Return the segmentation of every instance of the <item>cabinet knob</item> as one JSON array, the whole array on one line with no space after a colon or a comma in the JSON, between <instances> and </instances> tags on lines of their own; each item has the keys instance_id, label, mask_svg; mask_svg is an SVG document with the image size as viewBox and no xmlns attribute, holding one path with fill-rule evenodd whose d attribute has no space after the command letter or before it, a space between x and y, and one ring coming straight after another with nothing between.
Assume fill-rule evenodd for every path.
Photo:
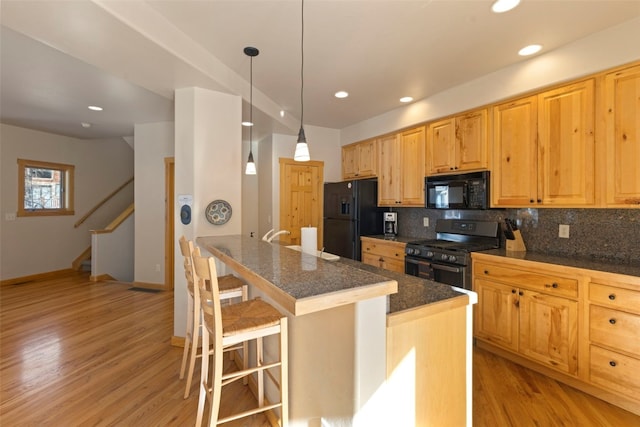
<instances>
[{"instance_id":1,"label":"cabinet knob","mask_svg":"<svg viewBox=\"0 0 640 427\"><path fill-rule=\"evenodd\" d=\"M545 287L548 288L558 288L559 285L558 284L554 282L555 283L549 284L545 284Z\"/></svg>"},{"instance_id":2,"label":"cabinet knob","mask_svg":"<svg viewBox=\"0 0 640 427\"><path fill-rule=\"evenodd\" d=\"M537 199L537 202L540 203L542 202L542 199Z\"/></svg>"},{"instance_id":3,"label":"cabinet knob","mask_svg":"<svg viewBox=\"0 0 640 427\"><path fill-rule=\"evenodd\" d=\"M617 366L617 363L614 361L610 361L609 364L612 368L613 367Z\"/></svg>"},{"instance_id":4,"label":"cabinet knob","mask_svg":"<svg viewBox=\"0 0 640 427\"><path fill-rule=\"evenodd\" d=\"M609 318L609 323L613 325L617 324L616 323L616 319L615 318L611 318L610 320Z\"/></svg>"},{"instance_id":5,"label":"cabinet knob","mask_svg":"<svg viewBox=\"0 0 640 427\"><path fill-rule=\"evenodd\" d=\"M611 294L607 297L611 300L615 300L616 299L616 295L615 294Z\"/></svg>"},{"instance_id":6,"label":"cabinet knob","mask_svg":"<svg viewBox=\"0 0 640 427\"><path fill-rule=\"evenodd\" d=\"M484 274L487 275L489 274L489 271L488 270L484 270Z\"/></svg>"},{"instance_id":7,"label":"cabinet knob","mask_svg":"<svg viewBox=\"0 0 640 427\"><path fill-rule=\"evenodd\" d=\"M531 198L529 202L531 203L534 203L534 200L532 199Z\"/></svg>"},{"instance_id":8,"label":"cabinet knob","mask_svg":"<svg viewBox=\"0 0 640 427\"><path fill-rule=\"evenodd\" d=\"M518 293L521 297L522 296L524 295L523 291L519 291Z\"/></svg>"}]
</instances>

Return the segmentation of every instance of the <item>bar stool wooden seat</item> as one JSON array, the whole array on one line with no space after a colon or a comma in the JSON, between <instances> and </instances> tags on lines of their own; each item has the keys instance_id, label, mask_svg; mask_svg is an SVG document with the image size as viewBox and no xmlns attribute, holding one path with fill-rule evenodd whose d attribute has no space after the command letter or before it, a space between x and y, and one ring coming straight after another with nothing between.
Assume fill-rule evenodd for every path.
<instances>
[{"instance_id":1,"label":"bar stool wooden seat","mask_svg":"<svg viewBox=\"0 0 640 427\"><path fill-rule=\"evenodd\" d=\"M189 367L184 396L185 399L189 397L192 380L196 359L201 357L202 352L198 350L201 325L201 314L199 293L194 287L195 282L192 255L196 254L200 256L199 248L194 248L193 242L187 240L183 235L179 240L180 249L184 260L185 277L187 278L188 299L187 322L183 355L181 364L180 379L184 378L188 360ZM229 301L232 299L237 298L242 301L246 301L248 297L247 286L245 282L232 274L228 274L217 278L218 286L221 300ZM243 346L243 362L245 367L248 366L248 345Z\"/></svg>"},{"instance_id":2,"label":"bar stool wooden seat","mask_svg":"<svg viewBox=\"0 0 640 427\"><path fill-rule=\"evenodd\" d=\"M196 425L201 426L206 399L210 402L210 414L208 426L213 426L258 413L280 408L280 427L288 426L288 344L287 317L272 306L261 299L255 299L231 305L220 306L220 294L216 285L216 269L214 257L193 257L203 316L202 348L207 348L213 342L213 361L210 374L209 358L202 358L201 381ZM257 375L257 396L258 404L256 408L219 418L220 400L223 386L254 373ZM256 339L256 366L223 374L223 350L237 344ZM266 363L263 359L263 337L279 335L280 360ZM280 393L280 402L270 403L265 398L265 373ZM280 383L272 372L272 368L280 368ZM212 286L206 285L209 280Z\"/></svg>"}]
</instances>

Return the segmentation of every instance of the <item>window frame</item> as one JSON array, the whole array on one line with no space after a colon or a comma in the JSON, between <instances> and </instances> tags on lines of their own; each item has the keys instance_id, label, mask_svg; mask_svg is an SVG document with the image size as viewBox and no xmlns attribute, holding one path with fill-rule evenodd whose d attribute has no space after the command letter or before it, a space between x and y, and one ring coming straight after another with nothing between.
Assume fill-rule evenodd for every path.
<instances>
[{"instance_id":1,"label":"window frame","mask_svg":"<svg viewBox=\"0 0 640 427\"><path fill-rule=\"evenodd\" d=\"M47 216L53 216L74 215L74 176L75 166L66 164L23 159L17 159L18 167L18 207L16 215L20 217ZM56 170L60 171L63 176L61 190L61 202L62 206L59 208L25 209L25 174L27 168L38 168Z\"/></svg>"}]
</instances>

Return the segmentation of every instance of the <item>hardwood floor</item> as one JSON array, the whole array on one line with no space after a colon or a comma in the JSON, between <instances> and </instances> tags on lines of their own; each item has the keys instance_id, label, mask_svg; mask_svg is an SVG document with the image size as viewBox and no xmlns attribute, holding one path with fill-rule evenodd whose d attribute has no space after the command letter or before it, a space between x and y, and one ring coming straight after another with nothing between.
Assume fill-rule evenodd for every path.
<instances>
[{"instance_id":1,"label":"hardwood floor","mask_svg":"<svg viewBox=\"0 0 640 427\"><path fill-rule=\"evenodd\" d=\"M170 346L170 338L173 334L173 301L171 292L152 293L130 290L130 285L116 282L89 282L87 273L69 277L0 287L0 426L186 426L194 424L198 395L198 382L194 381L190 399L182 399L184 382L178 379L182 349ZM519 426L640 426L639 417L482 350L476 350L474 357L474 427ZM222 413L253 404L249 389L237 383L223 393ZM224 426L269 426L262 414Z\"/></svg>"}]
</instances>

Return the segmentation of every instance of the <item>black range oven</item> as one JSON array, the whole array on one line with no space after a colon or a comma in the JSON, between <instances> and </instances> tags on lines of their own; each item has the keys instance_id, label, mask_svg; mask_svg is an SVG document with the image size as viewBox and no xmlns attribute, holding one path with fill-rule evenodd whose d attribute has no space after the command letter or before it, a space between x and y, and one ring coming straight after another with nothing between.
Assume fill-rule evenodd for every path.
<instances>
[{"instance_id":1,"label":"black range oven","mask_svg":"<svg viewBox=\"0 0 640 427\"><path fill-rule=\"evenodd\" d=\"M405 273L422 278L439 282L466 289L471 289L471 252L498 248L500 243L498 222L492 221L442 219L436 222L436 239L410 242L406 245L405 254Z\"/></svg>"}]
</instances>

